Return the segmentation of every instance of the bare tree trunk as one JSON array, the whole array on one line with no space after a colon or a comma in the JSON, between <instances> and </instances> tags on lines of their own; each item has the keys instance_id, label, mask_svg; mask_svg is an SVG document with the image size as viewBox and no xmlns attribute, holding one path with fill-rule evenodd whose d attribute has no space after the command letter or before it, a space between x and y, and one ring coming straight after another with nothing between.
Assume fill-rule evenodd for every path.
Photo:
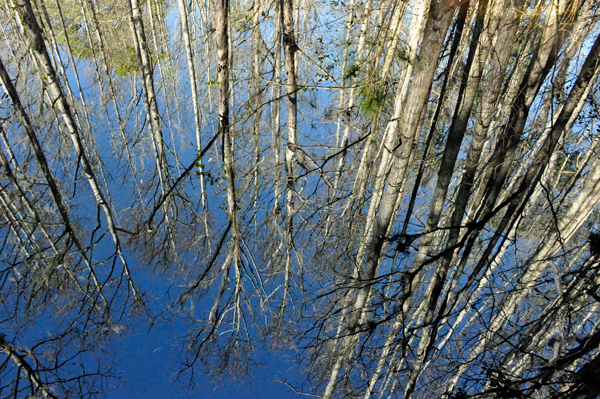
<instances>
[{"instance_id":1,"label":"bare tree trunk","mask_svg":"<svg viewBox=\"0 0 600 399\"><path fill-rule=\"evenodd\" d=\"M225 170L226 187L228 208L228 219L232 225L231 262L234 266L238 275L239 271L240 251L240 231L238 217L238 207L236 194L234 160L233 137L230 132L229 87L229 68L230 64L229 53L229 0L218 0L215 4L215 20L216 24L215 41L217 53L217 57L219 101L218 111L219 117L219 134L221 135L223 156L223 166ZM242 283L236 280L236 283Z\"/></svg>"},{"instance_id":2,"label":"bare tree trunk","mask_svg":"<svg viewBox=\"0 0 600 399\"><path fill-rule=\"evenodd\" d=\"M201 132L201 125L200 106L198 100L196 72L193 55L194 55L191 44L188 20L188 12L184 0L178 0L179 13L180 15L181 29L185 47L187 59L187 65L194 111L195 133L198 154L202 151ZM209 231L208 232L207 211L208 206L206 197L205 180L202 163L202 159L198 159L200 175L201 202L203 207L204 215L204 221L205 233L208 237Z\"/></svg>"},{"instance_id":3,"label":"bare tree trunk","mask_svg":"<svg viewBox=\"0 0 600 399\"><path fill-rule=\"evenodd\" d=\"M252 42L252 76L251 87L254 105L253 128L252 132L254 149L253 147L253 174L254 196L253 202L254 206L255 234L258 234L257 214L259 193L260 183L259 185L260 169L260 139L262 112L263 90L261 83L261 48L262 40L260 24L260 18L262 9L260 0L256 0L253 11Z\"/></svg>"},{"instance_id":4,"label":"bare tree trunk","mask_svg":"<svg viewBox=\"0 0 600 399\"><path fill-rule=\"evenodd\" d=\"M117 96L113 79L108 62L103 38L94 4L92 0L88 0L85 2L82 1L80 5L85 24L84 23L89 42L93 43L90 26L93 28L98 45L100 56L98 57L95 52L95 47L91 47L94 51L94 62L96 66L99 90L101 98L105 98L102 82L104 75L101 74L101 69L97 64L97 58L101 58L104 69L108 86L110 100L113 104L115 113L119 127L119 135L122 141L128 164L131 171L141 207L145 210L145 203L138 180L138 172L134 164L133 157L130 148L130 141L126 133L126 126L117 102ZM107 104L109 101L103 102L107 120L112 136L113 126ZM91 15L91 23L87 20L86 3Z\"/></svg>"},{"instance_id":5,"label":"bare tree trunk","mask_svg":"<svg viewBox=\"0 0 600 399\"><path fill-rule=\"evenodd\" d=\"M547 161L578 103L585 92L600 62L600 36L598 36L589 54L562 110L544 144L536 156L512 201L511 207L515 208L519 205L524 206L531 195L542 174ZM527 269L519 280L519 287L527 287L542 273L544 261L559 249L562 242L566 242L600 201L600 197L589 195L598 190L597 185L599 176L596 170L592 175L578 197L579 200L574 202L564 216L558 226L557 233L561 236L560 240L548 238L545 245L527 265ZM523 288L512 292L502 303L502 311L494 317L485 336L471 353L470 359L474 358L481 350L491 335L501 327L505 320L505 315L510 314L523 294ZM503 231L502 226L508 225L508 219L513 215L508 210L497 230ZM492 242L488 246L488 252L495 245L501 233L497 232ZM464 369L462 365L454 379L455 384Z\"/></svg>"},{"instance_id":6,"label":"bare tree trunk","mask_svg":"<svg viewBox=\"0 0 600 399\"><path fill-rule=\"evenodd\" d=\"M464 70L455 110L453 122L449 132L446 146L439 171L439 176L445 176L444 180L439 178L431 203L435 204L435 199L441 196L442 200L446 195L454 165L474 100L477 91L479 74L476 74L476 82L471 82L470 98L466 99L464 108L468 110L460 119L462 127L454 129L455 123L459 109L461 109L463 96L471 73L471 69L478 45L479 34L483 26L483 21L487 5L487 0L483 0L479 5L477 23L475 27L468 58ZM428 135L418 172L415 181L401 234L403 237L406 233L424 171L426 161L429 148L434 134L437 129L438 122L443 105L449 79L459 44L461 40L467 13L470 2L466 2L459 8L452 45L439 98ZM432 235L421 236L419 251L415 264L421 263L432 240ZM434 212L435 206L431 206L425 232L431 231L433 225L437 226L441 212L441 206ZM450 145L455 151L453 162L447 154ZM438 190L440 186L446 188Z\"/></svg>"},{"instance_id":7,"label":"bare tree trunk","mask_svg":"<svg viewBox=\"0 0 600 399\"><path fill-rule=\"evenodd\" d=\"M297 46L294 22L294 9L293 0L282 0L283 28L283 46L286 76L286 94L287 130L288 134L285 154L286 162L286 196L287 202L286 206L287 210L285 232L285 243L286 247L285 262L285 272L284 291L282 294L282 300L280 308L281 315L286 306L289 293L292 256L292 250L294 246L293 239L293 225L294 217L297 211L296 206L296 193L295 189L297 153L297 139L296 135L297 123L297 93L296 58Z\"/></svg>"},{"instance_id":8,"label":"bare tree trunk","mask_svg":"<svg viewBox=\"0 0 600 399\"><path fill-rule=\"evenodd\" d=\"M275 86L274 91L274 98L275 102L274 106L273 131L273 143L275 176L274 177L275 184L273 213L277 219L281 211L280 200L282 195L281 178L281 153L280 148L281 126L281 91L282 51L283 8L283 0L276 0L275 54L275 57L273 78Z\"/></svg>"},{"instance_id":9,"label":"bare tree trunk","mask_svg":"<svg viewBox=\"0 0 600 399\"><path fill-rule=\"evenodd\" d=\"M136 300L142 300L131 278L128 264L123 253L111 210L105 199L100 187L98 184L84 147L78 130L72 114L70 105L65 97L46 49L42 35L29 0L17 0L17 10L26 29L26 35L31 49L39 65L40 78L45 81L53 102L61 115L67 128L76 153L94 196L98 207L104 212L107 222L109 231L113 239L115 250L123 265L123 271L125 275Z\"/></svg>"},{"instance_id":10,"label":"bare tree trunk","mask_svg":"<svg viewBox=\"0 0 600 399\"><path fill-rule=\"evenodd\" d=\"M286 159L287 199L288 219L293 216L295 209L295 178L297 142L296 136L297 122L297 114L296 59L297 45L295 35L293 13L293 0L282 0L283 20L283 42L286 76L286 100L288 142L286 148Z\"/></svg>"},{"instance_id":11,"label":"bare tree trunk","mask_svg":"<svg viewBox=\"0 0 600 399\"><path fill-rule=\"evenodd\" d=\"M151 132L152 143L156 158L157 171L162 192L167 192L166 182L168 170L167 168L161 122L154 85L152 61L151 61L143 23L142 16L138 0L129 0L127 3L129 8L130 16L130 22L134 44L138 58L138 62L144 95L144 102Z\"/></svg>"},{"instance_id":12,"label":"bare tree trunk","mask_svg":"<svg viewBox=\"0 0 600 399\"><path fill-rule=\"evenodd\" d=\"M375 184L375 191L370 203L364 235L358 251L354 276L357 280L356 298L347 317L343 317L345 334L336 357L323 398L329 399L333 393L343 363L356 344L359 334L357 330L367 308L367 300L380 262L382 249L386 240L392 217L399 197L403 191L403 184L416 139L423 109L426 105L433 81L438 61L445 37L454 13L455 4L447 5L433 0L430 5L429 17L426 24L421 48L428 49L422 53L422 68L417 70L412 80L412 86L405 108L401 113L401 98L397 97L394 117L387 126L386 135L397 143L398 150L394 150L395 145L386 145ZM389 161L392 167L385 190L383 189L388 169L386 165Z\"/></svg>"},{"instance_id":13,"label":"bare tree trunk","mask_svg":"<svg viewBox=\"0 0 600 399\"><path fill-rule=\"evenodd\" d=\"M30 119L23 107L17 92L1 60L0 61L0 77L4 91L8 94L24 127L35 157L49 186L52 198L59 211L67 233L73 241L78 251L84 259L91 276L98 295L103 299L105 304L108 304L102 292L101 285L89 260L77 236L69 215L69 213L53 174L46 159L44 152L31 123ZM81 286L82 292L85 292Z\"/></svg>"}]
</instances>

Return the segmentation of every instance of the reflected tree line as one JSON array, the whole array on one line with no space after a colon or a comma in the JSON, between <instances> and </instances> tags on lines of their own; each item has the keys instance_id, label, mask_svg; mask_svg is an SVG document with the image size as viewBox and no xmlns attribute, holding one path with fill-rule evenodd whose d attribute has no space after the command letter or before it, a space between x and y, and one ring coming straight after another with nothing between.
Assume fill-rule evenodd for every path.
<instances>
[{"instance_id":1,"label":"reflected tree line","mask_svg":"<svg viewBox=\"0 0 600 399\"><path fill-rule=\"evenodd\" d=\"M382 0L316 1L312 0L186 1L7 0L0 3L0 137L0 396L8 398L100 397L112 377L110 346L133 325L184 321L187 331L174 339L179 345L180 375L193 381L199 372L227 378L252 371L258 351L268 350L295 358L302 373L285 380L295 391L318 397L593 398L600 394L599 224L600 182L599 127L600 6L595 0Z\"/></svg>"}]
</instances>

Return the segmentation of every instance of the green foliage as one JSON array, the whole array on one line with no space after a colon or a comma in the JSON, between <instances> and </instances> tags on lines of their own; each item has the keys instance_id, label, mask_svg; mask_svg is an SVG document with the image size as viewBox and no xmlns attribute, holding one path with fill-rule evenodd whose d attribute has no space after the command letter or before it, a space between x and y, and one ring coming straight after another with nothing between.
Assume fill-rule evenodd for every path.
<instances>
[{"instance_id":1,"label":"green foliage","mask_svg":"<svg viewBox=\"0 0 600 399\"><path fill-rule=\"evenodd\" d=\"M365 113L373 115L377 114L380 110L385 100L385 88L383 84L379 83L372 83L374 80L367 77L368 82L361 87L359 94L359 106ZM364 64L360 61L349 64L343 72L343 80L363 77L364 79L364 75L362 68Z\"/></svg>"},{"instance_id":2,"label":"green foliage","mask_svg":"<svg viewBox=\"0 0 600 399\"><path fill-rule=\"evenodd\" d=\"M362 110L366 113L373 115L377 114L380 110L383 104L385 97L384 90L380 85L374 84L367 84L361 89L360 94L360 101L359 105Z\"/></svg>"},{"instance_id":3,"label":"green foliage","mask_svg":"<svg viewBox=\"0 0 600 399\"><path fill-rule=\"evenodd\" d=\"M343 78L344 80L356 77L360 71L360 69L361 65L357 64L352 64L348 66L344 72Z\"/></svg>"},{"instance_id":4,"label":"green foliage","mask_svg":"<svg viewBox=\"0 0 600 399\"><path fill-rule=\"evenodd\" d=\"M214 176L210 170L205 168L200 158L197 158L195 162L194 166L200 169L201 170L196 171L196 175L199 176L203 175L205 179L209 184L213 186L217 184L222 180L223 180L223 176L221 172L216 176Z\"/></svg>"},{"instance_id":5,"label":"green foliage","mask_svg":"<svg viewBox=\"0 0 600 399\"><path fill-rule=\"evenodd\" d=\"M116 74L120 77L124 77L131 73L137 73L139 70L139 65L137 61L137 56L134 48L130 46L126 46L125 50L115 58L112 62L114 66Z\"/></svg>"},{"instance_id":6,"label":"green foliage","mask_svg":"<svg viewBox=\"0 0 600 399\"><path fill-rule=\"evenodd\" d=\"M97 3L95 12L97 26L92 22L89 8L84 15L80 1L70 0L61 0L60 4L63 20L62 22L60 14L55 2L47 2L46 5L52 26L59 44L63 46L67 46L67 38L73 54L76 58L89 60L101 57L100 45L97 40L95 28L99 29L103 39L102 46L106 55L106 60L110 69L120 77L126 76L132 73L137 73L139 69L137 57L129 25L129 14L126 3L116 0L108 0L101 3ZM152 48L149 48L151 59L164 58L164 54L152 54ZM164 11L159 11L159 17L164 18L166 14ZM147 10L142 12L147 15ZM63 29L63 21L66 29Z\"/></svg>"}]
</instances>

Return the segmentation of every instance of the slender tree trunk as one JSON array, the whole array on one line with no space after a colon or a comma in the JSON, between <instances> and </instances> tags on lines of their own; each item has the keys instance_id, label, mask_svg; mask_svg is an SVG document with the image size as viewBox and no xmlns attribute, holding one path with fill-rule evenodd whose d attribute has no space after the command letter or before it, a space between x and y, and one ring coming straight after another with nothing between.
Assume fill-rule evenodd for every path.
<instances>
[{"instance_id":1,"label":"slender tree trunk","mask_svg":"<svg viewBox=\"0 0 600 399\"><path fill-rule=\"evenodd\" d=\"M142 82L142 86L144 95L144 102L150 127L153 147L155 154L158 174L161 190L164 194L167 190L166 185L167 169L166 160L160 115L159 116L158 105L154 86L153 69L143 24L142 15L138 0L129 0L127 3L129 8L132 36L138 59L139 70Z\"/></svg>"},{"instance_id":2,"label":"slender tree trunk","mask_svg":"<svg viewBox=\"0 0 600 399\"><path fill-rule=\"evenodd\" d=\"M219 125L219 132L222 142L223 166L225 170L226 192L228 207L228 219L232 225L231 261L238 274L240 257L240 230L238 216L238 207L236 194L233 138L230 129L230 113L229 104L230 100L229 77L230 58L229 53L229 0L217 0L215 4L215 22L216 26L215 37L215 42L217 53L218 83L219 99L218 103Z\"/></svg>"},{"instance_id":3,"label":"slender tree trunk","mask_svg":"<svg viewBox=\"0 0 600 399\"><path fill-rule=\"evenodd\" d=\"M257 215L260 186L259 178L260 176L260 140L262 113L263 91L261 84L261 47L262 41L260 23L260 18L262 9L260 0L255 0L255 5L253 11L252 44L252 75L251 88L254 106L253 127L252 133L253 139L253 174L254 196L253 200L254 208L255 234L258 234L258 219Z\"/></svg>"},{"instance_id":4,"label":"slender tree trunk","mask_svg":"<svg viewBox=\"0 0 600 399\"><path fill-rule=\"evenodd\" d=\"M281 95L282 47L283 11L283 0L277 0L276 3L275 52L275 61L273 77L275 86L273 95L275 100L274 108L273 129L273 140L274 162L275 174L274 178L275 184L273 213L277 219L280 213L280 199L282 195L281 176L281 153L280 148L281 126Z\"/></svg>"},{"instance_id":5,"label":"slender tree trunk","mask_svg":"<svg viewBox=\"0 0 600 399\"><path fill-rule=\"evenodd\" d=\"M77 236L69 215L68 209L59 189L55 178L48 164L45 154L34 130L29 117L25 111L17 92L1 60L0 61L0 77L4 91L8 94L18 115L24 127L35 157L49 186L52 198L58 210L65 227L65 230L72 240L84 260L89 271L99 296L103 298L105 304L107 304L106 300L103 296L101 285L89 260ZM2 134L4 137L4 132L2 129ZM83 288L79 288L84 292Z\"/></svg>"},{"instance_id":6,"label":"slender tree trunk","mask_svg":"<svg viewBox=\"0 0 600 399\"><path fill-rule=\"evenodd\" d=\"M297 123L297 91L296 58L297 46L294 22L294 9L293 0L282 0L283 28L283 46L286 76L286 93L287 130L288 134L285 154L286 160L286 185L287 211L285 233L286 252L285 257L285 273L284 290L280 310L281 315L283 315L289 293L289 287L291 268L293 244L293 225L294 217L297 211L296 206L296 193L295 188L296 172L297 152L297 139L296 135Z\"/></svg>"},{"instance_id":7,"label":"slender tree trunk","mask_svg":"<svg viewBox=\"0 0 600 399\"><path fill-rule=\"evenodd\" d=\"M295 212L295 180L297 141L296 137L297 121L297 107L296 58L297 46L294 27L293 11L293 0L282 0L283 18L283 42L286 76L286 100L288 142L286 148L287 199L288 219L290 219Z\"/></svg>"},{"instance_id":8,"label":"slender tree trunk","mask_svg":"<svg viewBox=\"0 0 600 399\"><path fill-rule=\"evenodd\" d=\"M542 174L547 161L569 120L579 101L584 94L600 62L600 36L598 36L589 54L562 110L544 144L536 156L517 192L510 207L516 208L520 204L524 205L531 195ZM600 201L600 197L589 195L593 192L598 190L599 173L594 172L579 195L578 200L574 202L559 223L557 232L561 237L560 241L553 237L547 237L546 244L527 265L527 270L519 280L519 287L528 287L541 273L544 260L560 249L561 242L566 242ZM485 336L471 352L470 359L478 355L492 334L500 328L505 320L505 315L511 314L514 308L523 294L524 290L520 289L512 292L502 303L502 311L494 317ZM507 211L493 240L488 246L488 251L494 246L503 230L501 226L509 224L507 220L513 214ZM464 369L463 365L453 379L455 384ZM583 211L589 209L589 212Z\"/></svg>"},{"instance_id":9,"label":"slender tree trunk","mask_svg":"<svg viewBox=\"0 0 600 399\"><path fill-rule=\"evenodd\" d=\"M198 154L202 151L201 130L202 124L201 120L197 89L198 85L196 77L196 71L193 57L194 53L192 49L188 20L188 11L184 0L178 0L181 28L183 38L186 52L188 73L190 81L191 94L194 111L194 117L196 141ZM202 163L202 159L198 159L200 176L201 203L203 207L205 233L208 238L208 205L206 196L205 179Z\"/></svg>"},{"instance_id":10,"label":"slender tree trunk","mask_svg":"<svg viewBox=\"0 0 600 399\"><path fill-rule=\"evenodd\" d=\"M138 180L138 171L134 164L133 157L130 148L130 141L126 133L126 127L117 100L117 96L114 83L109 65L108 66L107 56L104 44L104 39L102 35L94 4L91 0L82 1L80 5L85 24L84 24L89 42L93 43L92 35L89 27L93 27L99 50L100 56L96 55L96 46L91 46L94 53L94 62L96 66L98 85L101 98L105 98L106 95L103 89L102 80L106 77L109 93L108 95L113 104L115 113L119 127L119 135L122 141L128 164L131 171L141 207L145 210L145 203ZM113 134L113 125L106 101L102 101L106 115L108 125L111 132L111 137ZM101 74L101 68L97 64L99 57L104 67L105 75ZM91 24L89 23L86 10L86 3L89 8L91 16Z\"/></svg>"},{"instance_id":11,"label":"slender tree trunk","mask_svg":"<svg viewBox=\"0 0 600 399\"><path fill-rule=\"evenodd\" d=\"M128 264L124 256L116 229L112 212L98 184L84 147L69 104L63 92L50 59L38 24L29 0L16 0L17 8L23 24L26 28L26 35L31 49L40 67L39 72L49 91L53 103L60 114L67 128L77 156L82 165L82 169L90 186L98 206L104 213L107 221L108 229L113 239L115 250L123 265L123 270L136 300L142 300L131 278Z\"/></svg>"},{"instance_id":12,"label":"slender tree trunk","mask_svg":"<svg viewBox=\"0 0 600 399\"><path fill-rule=\"evenodd\" d=\"M387 145L384 151L374 193L370 203L365 232L358 252L354 276L359 284L356 294L356 298L347 317L342 318L347 336L340 345L339 353L336 357L323 398L329 399L333 393L343 362L355 345L358 338L357 329L365 311L373 280L376 275L386 237L398 199L403 190L402 184L405 180L405 176L412 153L422 112L427 103L438 61L445 37L454 13L454 5L432 1L421 47L428 50L422 54L422 69L416 70L406 107L401 113L401 99L397 97L394 118L388 123L386 136L398 141L398 150L394 150L395 145ZM393 164L385 190L383 189L386 176L387 162ZM365 265L361 272L363 261Z\"/></svg>"}]
</instances>

